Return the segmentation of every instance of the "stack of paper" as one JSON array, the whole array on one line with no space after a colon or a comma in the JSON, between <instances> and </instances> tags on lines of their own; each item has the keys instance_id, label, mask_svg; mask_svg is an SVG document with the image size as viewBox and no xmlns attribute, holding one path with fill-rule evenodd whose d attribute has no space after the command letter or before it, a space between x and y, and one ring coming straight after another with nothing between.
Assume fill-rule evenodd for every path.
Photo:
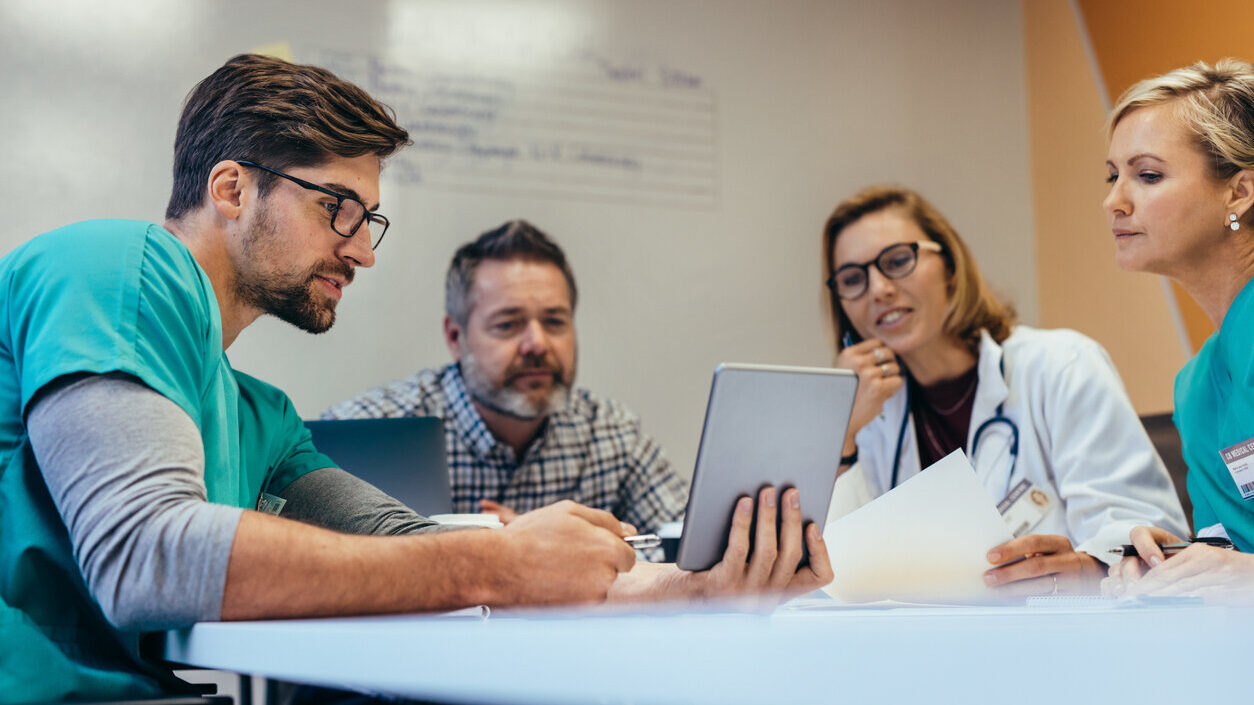
<instances>
[{"instance_id":1,"label":"stack of paper","mask_svg":"<svg viewBox=\"0 0 1254 705\"><path fill-rule=\"evenodd\" d=\"M983 582L983 573L991 567L986 558L987 550L1012 539L1011 533L985 491L964 454L958 450L887 493L829 525L824 532L836 579L824 590L837 599L849 602L887 601L976 603L997 601L997 596Z\"/></svg>"}]
</instances>

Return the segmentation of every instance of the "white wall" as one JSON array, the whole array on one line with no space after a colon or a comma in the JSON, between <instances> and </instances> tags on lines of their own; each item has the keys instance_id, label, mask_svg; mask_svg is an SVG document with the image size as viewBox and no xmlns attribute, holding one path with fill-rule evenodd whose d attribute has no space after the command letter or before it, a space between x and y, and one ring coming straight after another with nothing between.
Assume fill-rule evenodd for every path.
<instances>
[{"instance_id":1,"label":"white wall","mask_svg":"<svg viewBox=\"0 0 1254 705\"><path fill-rule=\"evenodd\" d=\"M836 202L869 182L894 181L918 188L933 200L965 235L996 288L1009 296L1029 323L1036 313L1020 3L981 1L636 0L497 2L247 2L214 0L98 2L0 2L0 137L5 163L0 182L5 201L0 252L55 226L90 217L160 218L169 193L171 146L181 100L193 84L234 53L288 41L297 60L324 50L379 53L416 66L471 47L497 62L515 52L521 72L527 57L575 57L592 47L600 56L645 69L671 65L699 77L715 101L716 188L708 204L684 207L588 197L524 196L502 192L405 184L385 171L381 211L394 221L375 266L347 290L334 331L315 338L268 319L247 330L230 352L235 366L285 388L306 417L359 390L448 360L440 335L443 272L456 245L512 217L526 217L566 247L579 281L580 382L635 409L684 474L691 470L712 368L721 361L824 365L832 361L821 277L819 229Z\"/></svg>"}]
</instances>

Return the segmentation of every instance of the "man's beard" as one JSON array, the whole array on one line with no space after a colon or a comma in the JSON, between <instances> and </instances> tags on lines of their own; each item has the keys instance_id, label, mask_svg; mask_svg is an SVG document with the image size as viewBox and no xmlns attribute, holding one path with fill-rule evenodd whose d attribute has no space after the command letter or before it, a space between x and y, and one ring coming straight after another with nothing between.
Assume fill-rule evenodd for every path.
<instances>
[{"instance_id":1,"label":"man's beard","mask_svg":"<svg viewBox=\"0 0 1254 705\"><path fill-rule=\"evenodd\" d=\"M472 353L466 352L459 361L460 369L468 391L473 400L484 407L500 414L524 421L533 421L565 408L569 402L570 386L562 377L562 371L546 364L541 360L524 359L521 369L507 371L504 384L500 387L494 387ZM539 401L532 401L526 394L510 387L510 378L525 370L545 369L553 372L554 382L547 396Z\"/></svg>"},{"instance_id":2,"label":"man's beard","mask_svg":"<svg viewBox=\"0 0 1254 705\"><path fill-rule=\"evenodd\" d=\"M237 273L235 292L240 301L274 316L305 331L317 334L329 330L335 321L336 298L316 295L313 291L318 276L337 276L347 283L352 281L354 270L339 260L318 264L299 274L288 274L281 271L262 271L254 269ZM249 263L281 263L287 256L278 246L275 228L269 217L269 210L262 210L257 221L247 234L243 242L243 255Z\"/></svg>"}]
</instances>

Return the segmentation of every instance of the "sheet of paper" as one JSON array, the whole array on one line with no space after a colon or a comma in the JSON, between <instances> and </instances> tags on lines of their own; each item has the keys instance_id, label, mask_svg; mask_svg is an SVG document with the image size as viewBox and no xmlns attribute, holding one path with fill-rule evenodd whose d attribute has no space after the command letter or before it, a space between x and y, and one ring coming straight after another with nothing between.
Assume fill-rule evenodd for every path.
<instances>
[{"instance_id":1,"label":"sheet of paper","mask_svg":"<svg viewBox=\"0 0 1254 705\"><path fill-rule=\"evenodd\" d=\"M987 550L1013 537L960 449L890 491L829 525L824 533L836 578L824 591L845 603L887 600L930 603L945 602L975 603L995 601L996 595L983 584L983 574L990 566L986 559Z\"/></svg>"}]
</instances>

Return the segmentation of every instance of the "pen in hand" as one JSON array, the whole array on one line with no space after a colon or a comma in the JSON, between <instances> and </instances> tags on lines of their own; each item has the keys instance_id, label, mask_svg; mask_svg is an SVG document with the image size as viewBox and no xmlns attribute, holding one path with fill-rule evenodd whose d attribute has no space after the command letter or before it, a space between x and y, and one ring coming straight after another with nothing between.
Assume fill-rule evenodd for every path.
<instances>
[{"instance_id":1,"label":"pen in hand","mask_svg":"<svg viewBox=\"0 0 1254 705\"><path fill-rule=\"evenodd\" d=\"M643 534L624 537L624 540L635 549L639 550L657 547L661 545L661 538L655 534Z\"/></svg>"},{"instance_id":2,"label":"pen in hand","mask_svg":"<svg viewBox=\"0 0 1254 705\"><path fill-rule=\"evenodd\" d=\"M1164 556L1169 557L1184 550L1195 543L1207 545L1230 550L1235 549L1234 544L1228 539L1220 537L1199 537L1186 542L1158 545ZM1136 547L1127 543L1120 548L1113 548L1108 552L1125 557L1140 557Z\"/></svg>"}]
</instances>

